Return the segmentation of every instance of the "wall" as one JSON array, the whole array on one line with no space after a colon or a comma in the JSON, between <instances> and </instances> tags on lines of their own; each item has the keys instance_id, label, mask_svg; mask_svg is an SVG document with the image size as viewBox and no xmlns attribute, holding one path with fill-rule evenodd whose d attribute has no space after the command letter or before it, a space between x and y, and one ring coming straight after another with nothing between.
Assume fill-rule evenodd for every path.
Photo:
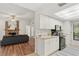
<instances>
[{"instance_id":1,"label":"wall","mask_svg":"<svg viewBox=\"0 0 79 59\"><path fill-rule=\"evenodd\" d=\"M2 38L5 33L5 22L4 24L5 20L1 20L0 18L0 40L2 40Z\"/></svg>"},{"instance_id":2,"label":"wall","mask_svg":"<svg viewBox=\"0 0 79 59\"><path fill-rule=\"evenodd\" d=\"M27 25L26 21L22 20L19 20L19 24L20 34L25 34L26 32L26 25Z\"/></svg>"},{"instance_id":3,"label":"wall","mask_svg":"<svg viewBox=\"0 0 79 59\"><path fill-rule=\"evenodd\" d=\"M72 32L73 34L72 29L72 23L69 21L65 21L63 24L63 32L65 36L66 40L66 44L67 46L71 46L72 44L73 39L73 35Z\"/></svg>"},{"instance_id":4,"label":"wall","mask_svg":"<svg viewBox=\"0 0 79 59\"><path fill-rule=\"evenodd\" d=\"M26 26L29 22L28 23L24 20L19 20L19 24L20 34L25 34L26 32ZM5 36L5 21L7 20L2 19L4 20L0 19L0 39L1 41L4 34Z\"/></svg>"},{"instance_id":5,"label":"wall","mask_svg":"<svg viewBox=\"0 0 79 59\"><path fill-rule=\"evenodd\" d=\"M34 26L30 24L31 25L26 25L26 34L31 37L34 37L35 35L34 30Z\"/></svg>"},{"instance_id":6,"label":"wall","mask_svg":"<svg viewBox=\"0 0 79 59\"><path fill-rule=\"evenodd\" d=\"M5 33L5 21L9 19L7 18L12 15L15 15L19 21L20 28L19 26L20 30L20 34L25 34L26 32L26 25L30 25L30 21L33 20L34 15L34 11L30 10L26 8L21 7L17 5L8 3L7 4L3 3L4 4L0 4L0 41Z\"/></svg>"},{"instance_id":7,"label":"wall","mask_svg":"<svg viewBox=\"0 0 79 59\"><path fill-rule=\"evenodd\" d=\"M74 46L79 46L79 41L73 40L73 22L68 21L64 21L63 24L63 32L65 36L66 40L66 46L71 46L76 45Z\"/></svg>"},{"instance_id":8,"label":"wall","mask_svg":"<svg viewBox=\"0 0 79 59\"><path fill-rule=\"evenodd\" d=\"M79 22L79 21L72 21L72 26L71 24L72 31L71 29L72 33L72 45L79 46L79 41L73 40L73 23L75 22Z\"/></svg>"}]
</instances>

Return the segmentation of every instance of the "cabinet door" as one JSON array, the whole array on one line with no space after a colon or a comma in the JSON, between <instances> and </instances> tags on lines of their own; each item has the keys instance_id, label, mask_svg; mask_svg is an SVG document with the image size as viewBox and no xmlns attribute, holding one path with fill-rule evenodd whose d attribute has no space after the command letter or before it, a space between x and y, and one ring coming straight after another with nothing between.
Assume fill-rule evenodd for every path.
<instances>
[{"instance_id":1,"label":"cabinet door","mask_svg":"<svg viewBox=\"0 0 79 59\"><path fill-rule=\"evenodd\" d=\"M50 51L52 54L55 50L55 42L53 38L51 38L50 41Z\"/></svg>"},{"instance_id":2,"label":"cabinet door","mask_svg":"<svg viewBox=\"0 0 79 59\"><path fill-rule=\"evenodd\" d=\"M48 40L45 40L45 55L49 55L51 53L50 50L50 39L46 39Z\"/></svg>"},{"instance_id":3,"label":"cabinet door","mask_svg":"<svg viewBox=\"0 0 79 59\"><path fill-rule=\"evenodd\" d=\"M46 16L40 15L40 28L43 29L55 29L54 25L53 24L57 22L54 22L52 18Z\"/></svg>"},{"instance_id":4,"label":"cabinet door","mask_svg":"<svg viewBox=\"0 0 79 59\"><path fill-rule=\"evenodd\" d=\"M55 45L55 51L59 49L59 37L54 38L55 40L54 39Z\"/></svg>"},{"instance_id":5,"label":"cabinet door","mask_svg":"<svg viewBox=\"0 0 79 59\"><path fill-rule=\"evenodd\" d=\"M61 25L63 23L60 21L47 16L41 15L40 16L40 28L43 29L55 29L55 25Z\"/></svg>"},{"instance_id":6,"label":"cabinet door","mask_svg":"<svg viewBox=\"0 0 79 59\"><path fill-rule=\"evenodd\" d=\"M36 48L36 52L38 55L42 55L43 57L44 53L44 40L38 38L35 42L36 43L35 48Z\"/></svg>"},{"instance_id":7,"label":"cabinet door","mask_svg":"<svg viewBox=\"0 0 79 59\"><path fill-rule=\"evenodd\" d=\"M57 50L59 49L59 41L58 37L55 37L51 39L50 42L50 49L51 53L53 53Z\"/></svg>"},{"instance_id":8,"label":"cabinet door","mask_svg":"<svg viewBox=\"0 0 79 59\"><path fill-rule=\"evenodd\" d=\"M56 22L52 19L50 19L50 25L51 29L55 29L55 24Z\"/></svg>"},{"instance_id":9,"label":"cabinet door","mask_svg":"<svg viewBox=\"0 0 79 59\"><path fill-rule=\"evenodd\" d=\"M41 15L40 16L40 28L43 29L49 29L49 23L50 25L48 17Z\"/></svg>"}]
</instances>

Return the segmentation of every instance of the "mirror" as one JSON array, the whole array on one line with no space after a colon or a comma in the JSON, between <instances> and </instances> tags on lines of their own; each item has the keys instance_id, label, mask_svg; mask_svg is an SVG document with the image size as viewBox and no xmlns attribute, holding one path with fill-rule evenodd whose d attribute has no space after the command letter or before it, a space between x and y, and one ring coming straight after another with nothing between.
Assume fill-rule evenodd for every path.
<instances>
[{"instance_id":1,"label":"mirror","mask_svg":"<svg viewBox=\"0 0 79 59\"><path fill-rule=\"evenodd\" d=\"M11 33L14 33L15 32L17 36L19 33L19 21L15 21L9 20L5 22L5 35L8 36L13 34Z\"/></svg>"},{"instance_id":2,"label":"mirror","mask_svg":"<svg viewBox=\"0 0 79 59\"><path fill-rule=\"evenodd\" d=\"M8 29L13 30L15 30L17 26L17 22L15 21L10 21L12 20L8 21Z\"/></svg>"}]
</instances>

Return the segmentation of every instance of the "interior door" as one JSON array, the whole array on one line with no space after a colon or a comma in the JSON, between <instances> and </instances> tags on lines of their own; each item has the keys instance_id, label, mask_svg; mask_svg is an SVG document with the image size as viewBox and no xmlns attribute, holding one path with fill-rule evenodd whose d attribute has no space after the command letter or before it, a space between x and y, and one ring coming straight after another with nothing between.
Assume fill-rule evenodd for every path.
<instances>
[{"instance_id":1,"label":"interior door","mask_svg":"<svg viewBox=\"0 0 79 59\"><path fill-rule=\"evenodd\" d=\"M30 26L28 25L26 25L26 33L29 37L30 35Z\"/></svg>"}]
</instances>

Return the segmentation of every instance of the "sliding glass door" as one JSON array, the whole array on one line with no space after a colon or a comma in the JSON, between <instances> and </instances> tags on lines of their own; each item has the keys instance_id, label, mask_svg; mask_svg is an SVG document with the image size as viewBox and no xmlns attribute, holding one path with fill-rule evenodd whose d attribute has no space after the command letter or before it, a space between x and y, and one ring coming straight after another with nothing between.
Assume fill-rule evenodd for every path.
<instances>
[{"instance_id":1,"label":"sliding glass door","mask_svg":"<svg viewBox=\"0 0 79 59\"><path fill-rule=\"evenodd\" d=\"M79 42L79 23L74 23L73 26L73 38L74 40L78 40Z\"/></svg>"}]
</instances>

